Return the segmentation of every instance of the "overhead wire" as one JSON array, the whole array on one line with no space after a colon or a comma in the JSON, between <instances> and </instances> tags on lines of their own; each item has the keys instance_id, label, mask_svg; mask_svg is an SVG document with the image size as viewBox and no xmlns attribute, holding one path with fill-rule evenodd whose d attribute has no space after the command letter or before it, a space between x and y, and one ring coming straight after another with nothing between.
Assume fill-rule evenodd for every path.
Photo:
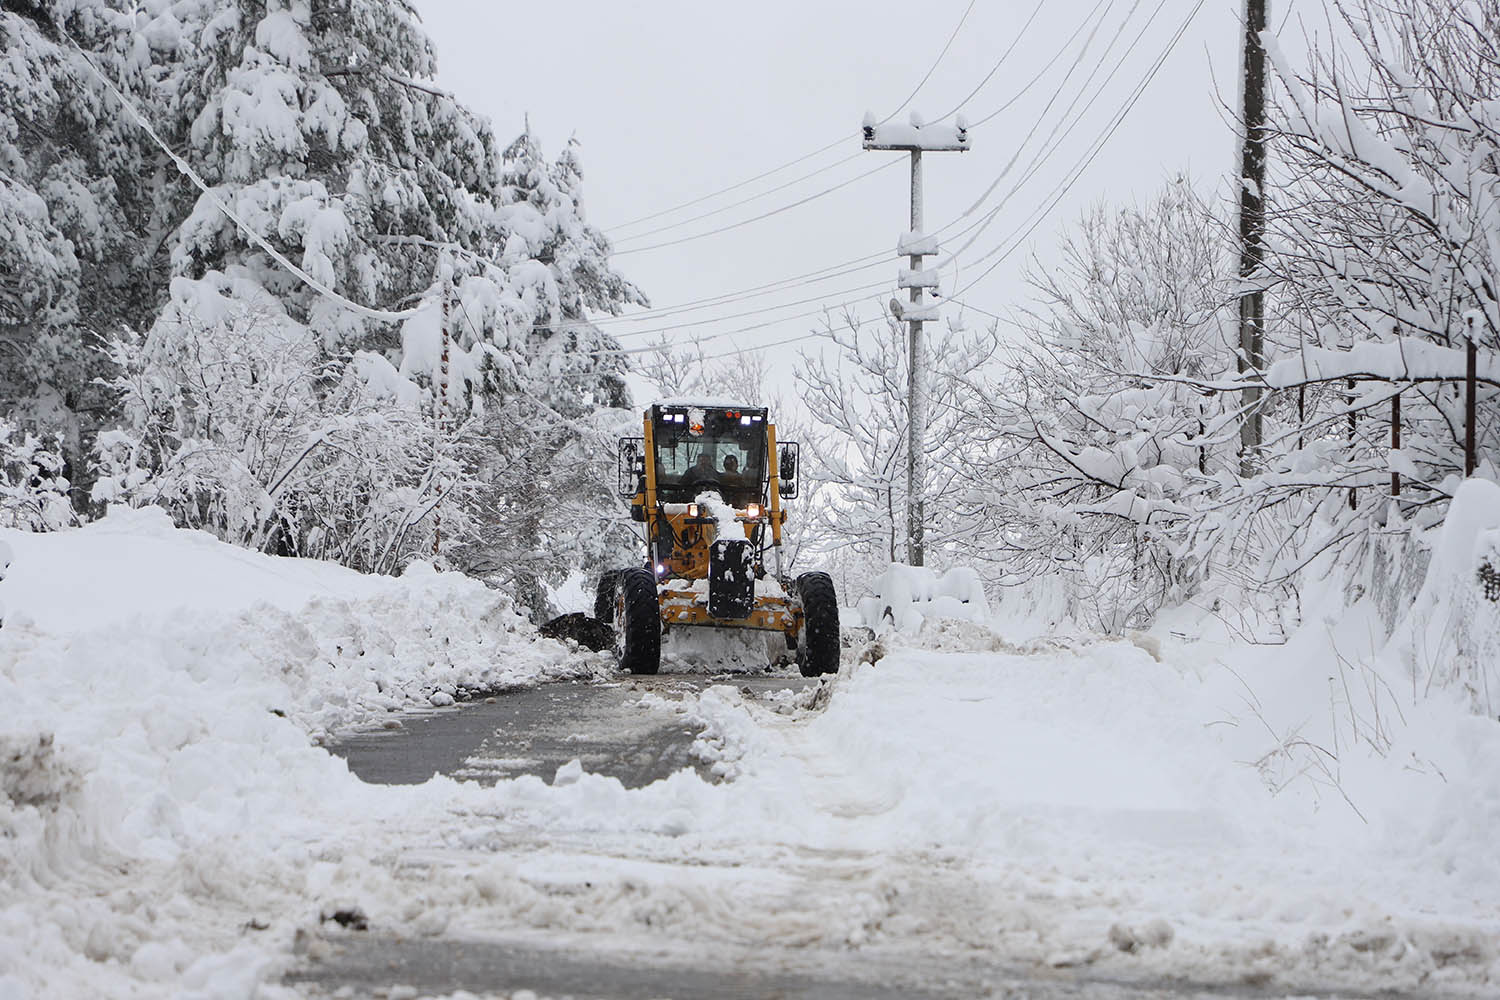
<instances>
[{"instance_id":1,"label":"overhead wire","mask_svg":"<svg viewBox=\"0 0 1500 1000\"><path fill-rule=\"evenodd\" d=\"M700 305L692 303L659 312L653 312L649 317L639 314L630 316L601 318L598 322L608 323L654 321L661 318L716 307L714 306L728 304L741 298L755 297L766 286L759 286L756 290L747 291L743 296L728 294L716 297L712 303ZM889 259L887 254L878 253L862 258L856 258L846 263L860 266L851 266L846 270L837 270L822 277L800 282L797 278L788 279L784 282L772 283L772 286L786 284L792 287L797 287L802 284L814 284L829 280L839 275L854 273L872 268ZM737 313L726 316L709 318L689 323L676 324L668 327L654 327L650 330L642 331L632 331L615 335L620 338L624 338L647 335L651 335L669 330L724 321L742 316L773 311L777 308L788 308L798 303L786 303L779 307L769 307L762 309L753 310L747 313ZM1097 0L1094 6L1080 23L1061 48L1053 56L1048 62L1048 66L1054 65L1059 57L1069 49L1084 28L1090 24L1094 16L1104 4L1106 0ZM979 227L981 233L996 216L998 209L985 217L982 217L954 235L955 238L964 236ZM953 227L974 212L985 200L983 198L966 212L938 229L933 231L931 235L938 235ZM1087 50L1087 42L1074 61L1072 66L1059 88L1059 94L1065 88L1066 82L1081 63L1083 55ZM1110 5L1094 23L1094 28L1090 35L1090 41L1098 32L1109 12L1114 6L1116 0L1110 0ZM1016 189L1033 175L1041 165L1033 157L1033 162L1029 164L1026 174L1021 181L1017 183ZM884 283L877 283L872 285L861 286L836 293L842 295L877 287L882 287ZM1035 134L1040 127L1043 118L1039 117L1028 134L1028 139ZM1132 43L1127 55L1139 42L1140 38L1144 33L1144 28ZM1007 173L1014 165L1016 158L1015 155L1005 169ZM977 237L977 233L964 245L964 249L971 245ZM1127 16L1127 22L1139 5L1140 0L1136 4ZM951 255L945 265L956 260L958 253ZM1049 102L1043 113L1043 117L1056 100ZM1048 157L1055 150L1056 145L1045 151ZM1113 48L1113 41L1105 52L1106 57ZM1057 134L1057 127L1049 135L1049 139ZM1080 94L1087 91L1087 81ZM1025 143L1017 152L1018 157L1023 150ZM1011 194L1007 196L1007 201L1014 193L1014 189ZM991 185L990 194L994 189L995 185ZM1123 61L1116 66L1116 72ZM1077 104L1076 99L1070 109ZM1106 81L1113 78L1114 72ZM901 162L894 159L893 164ZM813 299L800 301L816 301ZM820 272L811 272L815 275ZM1000 207L1004 207L1004 201Z\"/></svg>"},{"instance_id":2,"label":"overhead wire","mask_svg":"<svg viewBox=\"0 0 1500 1000\"><path fill-rule=\"evenodd\" d=\"M1055 126L1044 142L1041 152L1035 155L1020 177L1001 201L984 218L982 224L965 243L952 253L939 267L955 261L974 244L1015 195L1045 164L1062 144L1080 125L1133 53L1165 5L1166 0L1159 0L1158 4L1098 89L1088 101L1082 114L1075 118L1062 135L1058 135L1062 122ZM987 200L1002 180L1009 174L1019 155L1018 150L982 196L969 210L974 211ZM1064 113L1064 122L1069 119L1097 72L1097 67L1086 80ZM1028 145L1040 121L1023 140L1021 149ZM1099 68L1113 47L1113 41L1100 59ZM1126 18L1126 24L1139 6L1138 0Z\"/></svg>"},{"instance_id":3,"label":"overhead wire","mask_svg":"<svg viewBox=\"0 0 1500 1000\"><path fill-rule=\"evenodd\" d=\"M1139 100L1206 1L1199 0L1173 35L1146 75L1139 81L1126 101L1111 118L1110 122L1087 148L1084 155L1064 177L1064 181L1043 199L1044 207L1033 213L1022 225L1024 231L1019 238L1024 241L1074 185L1101 151ZM1004 250L1004 255L977 277L946 298L951 301L971 289L1013 253L1018 244L1007 246L1017 233L1013 232L995 247L980 257L975 263L982 263ZM753 326L711 335L702 340L712 340L741 333L855 304L856 299L757 324ZM1132 41L1124 54L1089 103L1088 107L1092 107L1119 69L1138 45L1144 34L1144 28ZM1035 157L1011 194L1036 173L1061 143L1055 143ZM687 326L701 325L701 321L615 335L618 340L633 336L652 335ZM798 303L786 303L778 307L770 307L732 316L715 318L709 322L721 322L744 315L751 315L791 307ZM841 295L887 286L888 281L835 293ZM987 224L996 216L993 211L989 216L977 220L961 232L965 233L982 224ZM625 349L630 353L642 353L656 348ZM948 228L961 221L961 217L943 228ZM1002 318L992 313L985 313L995 318ZM978 307L968 306L980 312Z\"/></svg>"},{"instance_id":4,"label":"overhead wire","mask_svg":"<svg viewBox=\"0 0 1500 1000\"><path fill-rule=\"evenodd\" d=\"M1086 157L1066 180L1054 190L1051 202L1045 205L1035 213L1032 222L1006 250L1005 241L981 258L976 264L1004 250L999 257L976 277L953 293L955 297L962 296L991 273L1023 244L1052 210L1079 180L1119 128L1151 83L1207 1L1198 0L1156 60L1147 74L1136 87L1128 100L1092 146Z\"/></svg>"},{"instance_id":5,"label":"overhead wire","mask_svg":"<svg viewBox=\"0 0 1500 1000\"><path fill-rule=\"evenodd\" d=\"M612 256L621 256L674 246L730 231L783 213L835 192L885 169L897 165L900 161L889 161L816 193L762 214L711 230L645 246L615 251Z\"/></svg>"},{"instance_id":6,"label":"overhead wire","mask_svg":"<svg viewBox=\"0 0 1500 1000\"><path fill-rule=\"evenodd\" d=\"M1049 0L1040 0L1015 37L997 61L975 87L956 105L937 117L934 121L941 121L957 113L983 89L1005 63L1018 45L1047 2Z\"/></svg>"},{"instance_id":7,"label":"overhead wire","mask_svg":"<svg viewBox=\"0 0 1500 1000\"><path fill-rule=\"evenodd\" d=\"M636 313L597 318L594 322L604 324L639 323L728 304L786 286L795 287L822 282L838 276L872 268L890 258L885 251L844 260L836 264L743 289ZM1011 106L1026 92L1036 85L1071 47L1106 0L1096 0L1094 5L1064 42L1051 56L1041 70L1026 83L1017 94L999 108L986 115L981 121L988 121ZM972 213L966 212L931 233L937 235L948 230ZM943 117L950 115L966 104L980 88L975 88L968 97ZM961 237L973 229L972 225L954 235ZM1019 42L1020 33L1007 52Z\"/></svg>"},{"instance_id":8,"label":"overhead wire","mask_svg":"<svg viewBox=\"0 0 1500 1000\"><path fill-rule=\"evenodd\" d=\"M686 209L757 182L835 148L848 139L847 134L817 149L746 179L687 201L611 227L607 232L612 233ZM912 92L891 112L880 123L888 122L908 106L932 76L945 57L976 4L978 0L971 0L937 56ZM814 176L847 161L841 160L809 175Z\"/></svg>"},{"instance_id":9,"label":"overhead wire","mask_svg":"<svg viewBox=\"0 0 1500 1000\"><path fill-rule=\"evenodd\" d=\"M786 182L752 196L719 208L671 224L622 237L616 241L616 245L640 239L675 229L693 222L700 221L752 202L797 184L859 158L861 152L856 152L828 166Z\"/></svg>"}]
</instances>

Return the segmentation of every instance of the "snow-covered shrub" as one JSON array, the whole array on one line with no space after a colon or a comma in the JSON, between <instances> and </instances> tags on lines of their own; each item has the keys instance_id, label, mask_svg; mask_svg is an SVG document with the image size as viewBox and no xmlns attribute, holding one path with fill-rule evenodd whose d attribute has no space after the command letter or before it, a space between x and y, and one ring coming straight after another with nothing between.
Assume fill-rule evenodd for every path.
<instances>
[{"instance_id":1,"label":"snow-covered shrub","mask_svg":"<svg viewBox=\"0 0 1500 1000\"><path fill-rule=\"evenodd\" d=\"M1289 579L1323 551L1335 551L1348 567L1368 567L1381 558L1372 545L1374 538L1440 526L1465 472L1465 352L1470 341L1477 347L1476 474L1494 480L1500 467L1500 268L1500 106L1500 66L1492 56L1500 10L1493 2L1434 3L1430 0L1352 0L1334 7L1345 28L1311 52L1304 71L1271 39L1271 62L1281 89L1272 122L1277 175L1272 186L1265 286L1285 307L1266 328L1271 363L1258 378L1273 391L1254 476L1219 478L1215 522L1203 524L1203 539L1226 557L1256 562L1263 579ZM1400 446L1393 443L1394 402L1399 396ZM1400 498L1393 499L1392 474L1400 475Z\"/></svg>"},{"instance_id":2,"label":"snow-covered shrub","mask_svg":"<svg viewBox=\"0 0 1500 1000\"><path fill-rule=\"evenodd\" d=\"M964 464L965 491L960 507L987 532L975 545L974 559L988 559L988 574L1004 586L1024 588L1060 575L1067 583L1067 616L1108 633L1144 627L1158 608L1189 595L1204 571L1186 530L1197 509L1195 497L1212 474L1233 461L1233 452L1212 429L1222 422L1222 403L1191 383L1218 376L1233 364L1224 336L1233 311L1226 288L1227 258L1212 211L1185 179L1178 179L1143 208L1095 208L1064 238L1062 266L1033 266L1029 275L1040 301L1021 321L1025 340L1014 349L1002 377L972 397L978 424L988 433L988 447L973 449Z\"/></svg>"},{"instance_id":3,"label":"snow-covered shrub","mask_svg":"<svg viewBox=\"0 0 1500 1000\"><path fill-rule=\"evenodd\" d=\"M124 417L123 426L98 437L99 476L92 493L96 502L163 505L180 525L206 529L226 540L268 552L327 558L361 569L390 573L431 548L434 515L441 499L447 545L463 542L471 528L467 501L474 493L475 479L464 460L468 428L444 433L429 410L376 395L351 365L326 358L316 335L286 315L278 301L241 271L173 282L171 303L144 339L118 339L109 346L119 372L111 382Z\"/></svg>"},{"instance_id":4,"label":"snow-covered shrub","mask_svg":"<svg viewBox=\"0 0 1500 1000\"><path fill-rule=\"evenodd\" d=\"M17 427L0 415L0 526L32 531L54 530L76 523L77 519L69 500L70 484L64 473L64 461L60 445L56 440L46 441Z\"/></svg>"},{"instance_id":5,"label":"snow-covered shrub","mask_svg":"<svg viewBox=\"0 0 1500 1000\"><path fill-rule=\"evenodd\" d=\"M1492 719L1500 717L1500 584L1495 572L1500 571L1500 484L1471 478L1458 488L1436 540L1426 578L1406 621L1395 633L1395 645L1412 677L1413 689L1428 692L1435 688L1454 688L1461 692L1475 713Z\"/></svg>"},{"instance_id":6,"label":"snow-covered shrub","mask_svg":"<svg viewBox=\"0 0 1500 1000\"><path fill-rule=\"evenodd\" d=\"M917 632L926 619L951 619L984 623L990 614L983 585L978 574L971 567L959 566L940 573L927 568L892 564L870 584L874 595L862 599L858 605L860 617L866 626L878 632L894 629L905 632Z\"/></svg>"},{"instance_id":7,"label":"snow-covered shrub","mask_svg":"<svg viewBox=\"0 0 1500 1000\"><path fill-rule=\"evenodd\" d=\"M802 401L824 433L804 455L810 477L826 483L827 494L816 510L827 547L847 550L837 562L855 562L854 575L869 580L893 562L908 561L908 327L887 311L873 324L848 311L837 321L825 317L825 333L837 353L805 353L796 374ZM929 323L925 335L928 364L923 507L924 565L945 566L973 556L979 522L967 512L961 471L965 456L982 446L986 432L973 418L968 380L996 353L998 329L966 330L956 315L947 330Z\"/></svg>"}]
</instances>

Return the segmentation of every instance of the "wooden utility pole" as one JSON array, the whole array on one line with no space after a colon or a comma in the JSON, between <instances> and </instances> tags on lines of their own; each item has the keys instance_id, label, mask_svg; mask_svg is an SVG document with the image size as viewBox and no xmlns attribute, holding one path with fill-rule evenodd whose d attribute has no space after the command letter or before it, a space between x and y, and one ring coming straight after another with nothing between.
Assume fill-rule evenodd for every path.
<instances>
[{"instance_id":1,"label":"wooden utility pole","mask_svg":"<svg viewBox=\"0 0 1500 1000\"><path fill-rule=\"evenodd\" d=\"M1240 266L1239 372L1260 371L1264 366L1264 295L1258 284L1263 280L1265 215L1264 196L1266 157L1266 98L1267 56L1260 36L1267 26L1269 0L1245 0L1243 27L1244 31L1241 83L1242 88L1239 210ZM1247 385L1242 392L1243 417L1241 427L1241 474L1250 475L1255 463L1254 454L1263 441L1260 385Z\"/></svg>"},{"instance_id":2,"label":"wooden utility pole","mask_svg":"<svg viewBox=\"0 0 1500 1000\"><path fill-rule=\"evenodd\" d=\"M443 487L439 472L441 455L439 450L448 430L448 401L450 370L450 345L451 341L450 306L453 292L451 272L444 260L440 285L442 291L441 314L441 350L437 397L435 411L437 431L434 442L434 474L437 495L433 509L434 520L433 525L432 556L435 566L440 554L441 526L441 504L443 496Z\"/></svg>"},{"instance_id":3,"label":"wooden utility pole","mask_svg":"<svg viewBox=\"0 0 1500 1000\"><path fill-rule=\"evenodd\" d=\"M898 150L910 153L910 231L898 242L897 255L908 257L909 266L898 274L898 287L909 289L909 303L903 307L898 300L892 300L896 319L906 319L909 328L907 482L907 563L912 566L924 565L924 524L925 441L927 420L926 361L923 339L923 322L938 319L938 304L923 305L923 292L928 288L937 289L937 273L923 271L923 257L937 255L937 243L925 236L923 217L923 184L922 155L924 151L967 151L969 147L966 121L959 115L954 125L925 125L914 112L909 124L878 124L871 113L866 115L863 125L863 148L867 150Z\"/></svg>"}]
</instances>

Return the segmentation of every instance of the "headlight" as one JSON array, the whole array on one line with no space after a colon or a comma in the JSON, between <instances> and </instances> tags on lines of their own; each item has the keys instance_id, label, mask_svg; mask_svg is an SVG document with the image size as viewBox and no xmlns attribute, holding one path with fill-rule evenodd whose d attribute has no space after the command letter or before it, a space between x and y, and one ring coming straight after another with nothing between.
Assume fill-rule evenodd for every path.
<instances>
[{"instance_id":1,"label":"headlight","mask_svg":"<svg viewBox=\"0 0 1500 1000\"><path fill-rule=\"evenodd\" d=\"M688 505L687 513L689 518L698 518L700 515L700 508L698 504L693 503Z\"/></svg>"},{"instance_id":2,"label":"headlight","mask_svg":"<svg viewBox=\"0 0 1500 1000\"><path fill-rule=\"evenodd\" d=\"M747 508L746 516L750 519L758 519L761 517L762 511L760 504L750 504Z\"/></svg>"},{"instance_id":3,"label":"headlight","mask_svg":"<svg viewBox=\"0 0 1500 1000\"><path fill-rule=\"evenodd\" d=\"M664 563L657 563L655 568L657 576L664 576L668 570Z\"/></svg>"}]
</instances>

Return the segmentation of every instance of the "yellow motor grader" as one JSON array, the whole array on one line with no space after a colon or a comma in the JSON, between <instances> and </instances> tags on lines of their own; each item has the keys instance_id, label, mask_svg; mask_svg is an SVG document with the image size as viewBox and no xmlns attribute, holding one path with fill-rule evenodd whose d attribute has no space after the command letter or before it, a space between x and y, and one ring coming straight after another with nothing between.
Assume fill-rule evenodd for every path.
<instances>
[{"instance_id":1,"label":"yellow motor grader","mask_svg":"<svg viewBox=\"0 0 1500 1000\"><path fill-rule=\"evenodd\" d=\"M839 655L838 605L830 576L814 571L787 580L782 569L782 534L787 515L783 501L797 497L797 444L779 443L766 409L716 401L669 400L652 404L644 413L642 436L619 439L619 494L630 498L632 519L643 525L643 564L602 574L596 593L595 618L612 625L621 666L634 673L653 674L659 670L663 634L674 629L696 627L747 629L781 633L805 677L837 671Z\"/></svg>"}]
</instances>

